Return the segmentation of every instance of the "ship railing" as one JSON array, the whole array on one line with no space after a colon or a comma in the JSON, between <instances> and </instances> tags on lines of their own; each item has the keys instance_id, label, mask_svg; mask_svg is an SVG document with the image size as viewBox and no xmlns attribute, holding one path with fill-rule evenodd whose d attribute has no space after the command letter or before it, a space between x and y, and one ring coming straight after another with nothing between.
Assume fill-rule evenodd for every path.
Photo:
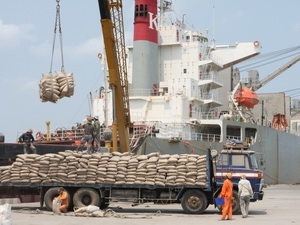
<instances>
[{"instance_id":1,"label":"ship railing","mask_svg":"<svg viewBox=\"0 0 300 225\"><path fill-rule=\"evenodd\" d=\"M226 140L234 140L241 141L241 137L239 136L235 136L227 135L226 138Z\"/></svg>"},{"instance_id":2,"label":"ship railing","mask_svg":"<svg viewBox=\"0 0 300 225\"><path fill-rule=\"evenodd\" d=\"M40 141L57 141L76 140L81 139L82 136L85 130L74 127L69 128L65 127L55 128L54 132L50 133L50 137L47 137L47 133L46 133L39 131L34 134L35 141L39 142Z\"/></svg>"},{"instance_id":3,"label":"ship railing","mask_svg":"<svg viewBox=\"0 0 300 225\"><path fill-rule=\"evenodd\" d=\"M130 97L139 96L147 96L154 95L153 91L154 93L154 91L150 89L132 89L130 90L129 91L129 95Z\"/></svg>"},{"instance_id":4,"label":"ship railing","mask_svg":"<svg viewBox=\"0 0 300 225\"><path fill-rule=\"evenodd\" d=\"M210 71L212 72L200 74L199 76L199 80L212 80L218 82L218 73L214 71Z\"/></svg>"},{"instance_id":5,"label":"ship railing","mask_svg":"<svg viewBox=\"0 0 300 225\"><path fill-rule=\"evenodd\" d=\"M80 128L73 127L71 128L57 128L51 135L51 140L76 140L81 139L83 134L84 134L84 129Z\"/></svg>"},{"instance_id":6,"label":"ship railing","mask_svg":"<svg viewBox=\"0 0 300 225\"><path fill-rule=\"evenodd\" d=\"M152 127L142 124L140 125L134 125L130 132L129 137L129 141L130 147L135 147L140 139L141 138L146 136L150 134L152 129ZM107 128L105 127L101 127L100 130L100 139L104 139L104 130Z\"/></svg>"},{"instance_id":7,"label":"ship railing","mask_svg":"<svg viewBox=\"0 0 300 225\"><path fill-rule=\"evenodd\" d=\"M140 139L147 136L147 135L151 134L153 128L146 125L141 125L139 126L134 126L132 132L130 132L130 147L132 148L136 147Z\"/></svg>"},{"instance_id":8,"label":"ship railing","mask_svg":"<svg viewBox=\"0 0 300 225\"><path fill-rule=\"evenodd\" d=\"M213 134L201 133L196 133L192 134L192 136L191 140L203 141L210 142L220 142L221 140L221 135L217 134Z\"/></svg>"},{"instance_id":9,"label":"ship railing","mask_svg":"<svg viewBox=\"0 0 300 225\"><path fill-rule=\"evenodd\" d=\"M217 101L218 99L218 95L214 93L208 92L210 93L203 93L201 98L206 100L211 99Z\"/></svg>"}]
</instances>

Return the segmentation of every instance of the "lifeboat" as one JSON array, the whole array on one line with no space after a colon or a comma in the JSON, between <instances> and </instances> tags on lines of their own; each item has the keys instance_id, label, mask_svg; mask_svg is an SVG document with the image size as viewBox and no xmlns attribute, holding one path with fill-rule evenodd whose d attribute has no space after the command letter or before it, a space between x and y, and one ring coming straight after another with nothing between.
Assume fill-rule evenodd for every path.
<instances>
[{"instance_id":1,"label":"lifeboat","mask_svg":"<svg viewBox=\"0 0 300 225\"><path fill-rule=\"evenodd\" d=\"M246 87L242 87L237 93L236 100L240 105L250 108L253 108L259 101L257 94L253 91Z\"/></svg>"}]
</instances>

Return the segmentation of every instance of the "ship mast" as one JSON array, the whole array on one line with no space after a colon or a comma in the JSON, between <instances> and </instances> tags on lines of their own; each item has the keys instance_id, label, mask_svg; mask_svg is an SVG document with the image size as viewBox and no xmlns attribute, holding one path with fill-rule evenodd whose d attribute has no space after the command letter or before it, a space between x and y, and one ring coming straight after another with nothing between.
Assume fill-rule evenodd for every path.
<instances>
[{"instance_id":1,"label":"ship mast","mask_svg":"<svg viewBox=\"0 0 300 225\"><path fill-rule=\"evenodd\" d=\"M161 25L166 25L166 18L165 13L168 12L172 11L172 1L162 0L160 0L159 6L158 7L160 10L160 21Z\"/></svg>"}]
</instances>

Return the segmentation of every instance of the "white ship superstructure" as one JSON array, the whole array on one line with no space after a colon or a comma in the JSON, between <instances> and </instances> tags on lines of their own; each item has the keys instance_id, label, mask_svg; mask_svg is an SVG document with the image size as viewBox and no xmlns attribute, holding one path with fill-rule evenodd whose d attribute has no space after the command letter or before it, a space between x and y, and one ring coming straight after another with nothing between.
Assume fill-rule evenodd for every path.
<instances>
[{"instance_id":1,"label":"white ship superstructure","mask_svg":"<svg viewBox=\"0 0 300 225\"><path fill-rule=\"evenodd\" d=\"M244 120L240 113L230 114L231 110L228 107L228 97L240 80L239 72L234 65L260 54L260 43L256 41L244 43L240 42L233 45L218 45L215 40L208 41L208 31L202 32L188 28L184 22L175 18L170 20L172 13L170 1L160 1L156 15L154 0L135 0L134 42L132 46L127 46L127 58L131 122L137 127L144 128L139 134L148 134L143 139L139 139L137 134L133 133L130 140L138 154L157 152L174 154L183 153L192 153L203 154L207 148L219 150L223 148L223 144L232 139L249 143L257 153L260 169L264 169L266 183L300 183L300 173L297 169L281 166L284 165L298 165L300 158L298 147L300 143L300 138L290 133L274 129ZM93 102L93 115L98 115L100 121L109 126L113 123L112 97L110 89L102 88ZM296 157L286 157L287 151ZM146 133L155 127L156 132Z\"/></svg>"},{"instance_id":2,"label":"white ship superstructure","mask_svg":"<svg viewBox=\"0 0 300 225\"><path fill-rule=\"evenodd\" d=\"M174 20L167 24L165 18L172 16L170 2L167 3L162 1L159 23L157 31L153 31L156 27L152 25L143 26L143 32L138 32L135 30L134 41L134 45L128 47L128 72L131 120L135 123L142 123L154 126L161 131L156 136L163 138L170 138L191 139L196 140L201 132L199 125L200 120L218 116L218 111L216 107L222 105L219 100L218 89L223 86L218 80L218 72L237 63L259 54L260 46L253 43L239 43L234 46L224 45L220 46L216 45L214 41L210 43L207 36L207 31L201 32L195 30L187 29L183 21ZM96 99L100 102L93 104L99 106L94 108L96 115L100 114L100 121L106 119L101 113L106 110L98 110L103 104L104 99ZM137 34L146 32L150 35L158 35L158 43L156 44L152 37L139 37ZM137 17L135 24L135 29L139 29L142 25ZM108 124L112 123L112 112L107 114L111 115L108 119ZM108 111L113 112L110 107Z\"/></svg>"}]
</instances>

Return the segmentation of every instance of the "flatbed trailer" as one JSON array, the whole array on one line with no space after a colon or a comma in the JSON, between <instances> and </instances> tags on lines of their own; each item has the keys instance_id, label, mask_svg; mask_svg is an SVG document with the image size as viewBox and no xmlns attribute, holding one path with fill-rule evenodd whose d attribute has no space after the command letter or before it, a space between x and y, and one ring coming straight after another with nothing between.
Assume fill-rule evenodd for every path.
<instances>
[{"instance_id":1,"label":"flatbed trailer","mask_svg":"<svg viewBox=\"0 0 300 225\"><path fill-rule=\"evenodd\" d=\"M237 179L243 173L257 174L251 183L254 191L254 195L252 201L261 200L263 196L262 186L263 180L261 171L255 170L251 168L242 168L240 162L238 167L232 166L224 168L223 158L233 156L236 158L240 156L243 161L248 160L247 166L251 165L249 160L253 160L253 152L249 151L225 151L217 158L217 154L208 149L206 155L201 159L205 161L205 176L204 181L199 184L188 185L188 183L181 185L168 185L167 183L163 185L151 185L146 182L136 183L128 184L130 183L118 184L114 183L90 181L73 183L63 182L47 182L45 181L33 183L29 182L5 182L1 181L0 186L0 191L1 195L39 195L41 208L45 204L48 209L52 211L52 201L58 194L58 187L64 187L69 196L69 211L75 207L82 207L90 205L99 206L101 210L107 208L111 202L130 202L133 204L141 204L149 202L153 202L157 204L168 204L179 203L185 212L191 214L198 214L203 213L208 206L212 204L216 206L214 200L220 193L225 174L229 172L233 174L233 179L234 187L233 194L235 199L233 203L233 213L239 213L239 200L237 194Z\"/></svg>"}]
</instances>

